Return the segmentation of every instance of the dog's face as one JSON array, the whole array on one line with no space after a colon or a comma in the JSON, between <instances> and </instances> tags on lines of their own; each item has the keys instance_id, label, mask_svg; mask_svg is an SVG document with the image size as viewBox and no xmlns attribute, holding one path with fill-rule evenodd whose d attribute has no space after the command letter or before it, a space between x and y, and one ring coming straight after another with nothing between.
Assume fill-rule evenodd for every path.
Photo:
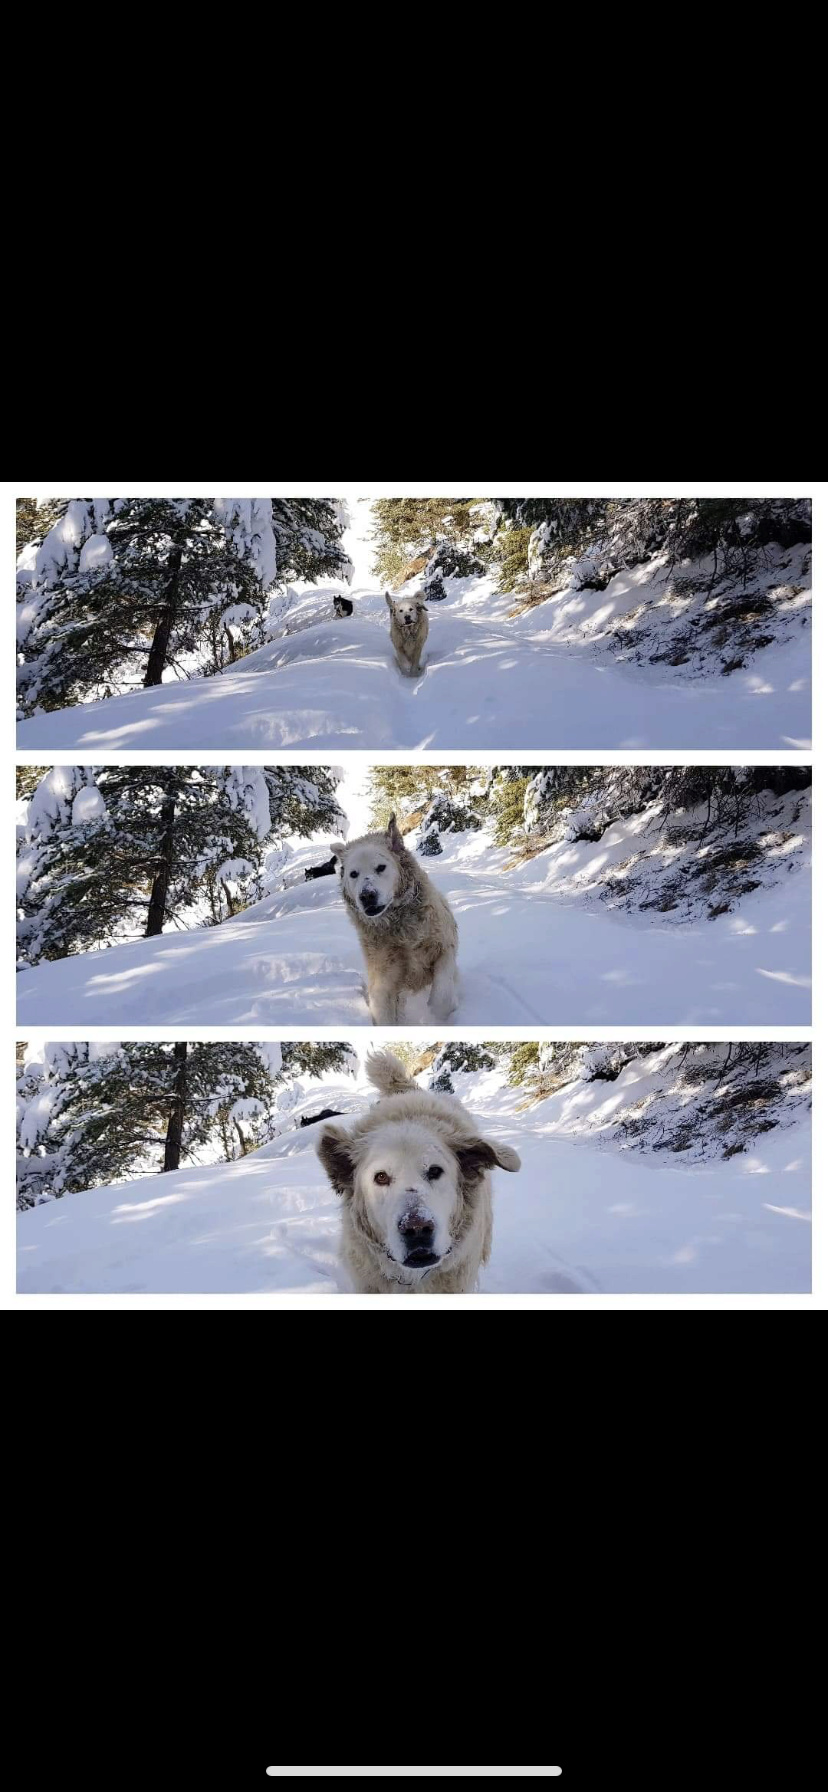
<instances>
[{"instance_id":1,"label":"dog's face","mask_svg":"<svg viewBox=\"0 0 828 1792\"><path fill-rule=\"evenodd\" d=\"M335 1189L351 1201L354 1221L393 1263L412 1271L426 1271L449 1258L473 1211L475 1191L484 1172L496 1163L509 1170L519 1169L520 1158L510 1147L495 1145L475 1135L448 1138L426 1119L392 1119L355 1137L341 1128L325 1126L316 1149Z\"/></svg>"},{"instance_id":2,"label":"dog's face","mask_svg":"<svg viewBox=\"0 0 828 1792\"><path fill-rule=\"evenodd\" d=\"M378 919L395 899L399 889L401 877L399 855L404 847L392 816L386 836L376 835L376 841L365 841L349 847L344 842L331 842L331 851L337 859L341 869L343 892L364 919L369 921Z\"/></svg>"},{"instance_id":3,"label":"dog's face","mask_svg":"<svg viewBox=\"0 0 828 1792\"><path fill-rule=\"evenodd\" d=\"M422 1270L433 1267L447 1256L452 1246L452 1224L460 1202L458 1160L430 1127L412 1121L377 1128L362 1140L363 1155L356 1170L354 1196L367 1217L372 1234L381 1241L390 1260L409 1269Z\"/></svg>"},{"instance_id":4,"label":"dog's face","mask_svg":"<svg viewBox=\"0 0 828 1792\"><path fill-rule=\"evenodd\" d=\"M426 614L426 603L417 596L398 599L394 599L386 592L386 601L393 618L402 631L413 634L417 630L422 616Z\"/></svg>"}]
</instances>

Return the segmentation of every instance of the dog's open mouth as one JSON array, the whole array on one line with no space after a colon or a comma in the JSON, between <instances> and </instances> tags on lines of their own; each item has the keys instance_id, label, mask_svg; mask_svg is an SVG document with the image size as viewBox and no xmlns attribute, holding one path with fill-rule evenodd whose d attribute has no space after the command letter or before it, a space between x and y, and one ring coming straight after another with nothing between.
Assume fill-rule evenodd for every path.
<instances>
[{"instance_id":1,"label":"dog's open mouth","mask_svg":"<svg viewBox=\"0 0 828 1792\"><path fill-rule=\"evenodd\" d=\"M368 904L363 897L361 904L363 912L367 918L375 918L382 914L386 905L378 903Z\"/></svg>"},{"instance_id":2,"label":"dog's open mouth","mask_svg":"<svg viewBox=\"0 0 828 1792\"><path fill-rule=\"evenodd\" d=\"M440 1261L440 1257L434 1252L420 1247L408 1253L404 1260L404 1267L411 1268L425 1268L433 1266Z\"/></svg>"}]
</instances>

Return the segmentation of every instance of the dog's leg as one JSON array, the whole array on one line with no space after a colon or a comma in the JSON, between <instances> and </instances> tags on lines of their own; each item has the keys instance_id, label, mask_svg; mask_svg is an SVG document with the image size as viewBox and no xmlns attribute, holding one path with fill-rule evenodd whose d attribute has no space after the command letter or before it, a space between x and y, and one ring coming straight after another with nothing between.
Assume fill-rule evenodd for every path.
<instances>
[{"instance_id":1,"label":"dog's leg","mask_svg":"<svg viewBox=\"0 0 828 1792\"><path fill-rule=\"evenodd\" d=\"M443 953L437 961L434 970L428 1006L431 1013L438 1022L446 1022L457 1006L458 994L456 961L453 953Z\"/></svg>"},{"instance_id":2,"label":"dog's leg","mask_svg":"<svg viewBox=\"0 0 828 1792\"><path fill-rule=\"evenodd\" d=\"M375 984L369 988L369 1004L373 1025L378 1026L389 1026L398 1024L400 993L398 989L387 984Z\"/></svg>"}]
</instances>

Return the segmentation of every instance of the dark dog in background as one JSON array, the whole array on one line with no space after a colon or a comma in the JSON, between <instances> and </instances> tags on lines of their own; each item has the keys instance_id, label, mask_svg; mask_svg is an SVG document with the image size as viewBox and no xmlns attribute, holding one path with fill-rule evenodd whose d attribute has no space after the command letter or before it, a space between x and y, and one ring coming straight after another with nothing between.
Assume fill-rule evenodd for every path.
<instances>
[{"instance_id":1,"label":"dark dog in background","mask_svg":"<svg viewBox=\"0 0 828 1792\"><path fill-rule=\"evenodd\" d=\"M326 1108L318 1113L310 1115L304 1115L299 1118L299 1127L306 1127L316 1123L336 1116L341 1114L343 1110L332 1110Z\"/></svg>"},{"instance_id":2,"label":"dark dog in background","mask_svg":"<svg viewBox=\"0 0 828 1792\"><path fill-rule=\"evenodd\" d=\"M318 865L306 867L304 871L304 880L308 881L326 876L335 874L336 864L336 857L332 856L328 861Z\"/></svg>"},{"instance_id":3,"label":"dark dog in background","mask_svg":"<svg viewBox=\"0 0 828 1792\"><path fill-rule=\"evenodd\" d=\"M334 604L335 615L340 618L350 616L353 612L353 602L344 597L339 595L335 595L333 600Z\"/></svg>"}]
</instances>

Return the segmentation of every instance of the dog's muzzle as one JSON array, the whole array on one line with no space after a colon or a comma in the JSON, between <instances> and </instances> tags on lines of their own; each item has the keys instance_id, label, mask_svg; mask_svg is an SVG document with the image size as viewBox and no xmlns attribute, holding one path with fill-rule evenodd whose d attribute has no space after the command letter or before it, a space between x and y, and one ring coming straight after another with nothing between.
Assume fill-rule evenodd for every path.
<instances>
[{"instance_id":1,"label":"dog's muzzle","mask_svg":"<svg viewBox=\"0 0 828 1792\"><path fill-rule=\"evenodd\" d=\"M408 1268L427 1268L439 1262L440 1258L433 1248L435 1228L432 1218L421 1209L412 1209L402 1215L398 1223L398 1228L406 1250L404 1266Z\"/></svg>"},{"instance_id":2,"label":"dog's muzzle","mask_svg":"<svg viewBox=\"0 0 828 1792\"><path fill-rule=\"evenodd\" d=\"M374 918L378 916L383 912L386 905L379 900L376 896L371 893L366 891L361 894L360 899L360 905L365 915L370 918Z\"/></svg>"}]
</instances>

